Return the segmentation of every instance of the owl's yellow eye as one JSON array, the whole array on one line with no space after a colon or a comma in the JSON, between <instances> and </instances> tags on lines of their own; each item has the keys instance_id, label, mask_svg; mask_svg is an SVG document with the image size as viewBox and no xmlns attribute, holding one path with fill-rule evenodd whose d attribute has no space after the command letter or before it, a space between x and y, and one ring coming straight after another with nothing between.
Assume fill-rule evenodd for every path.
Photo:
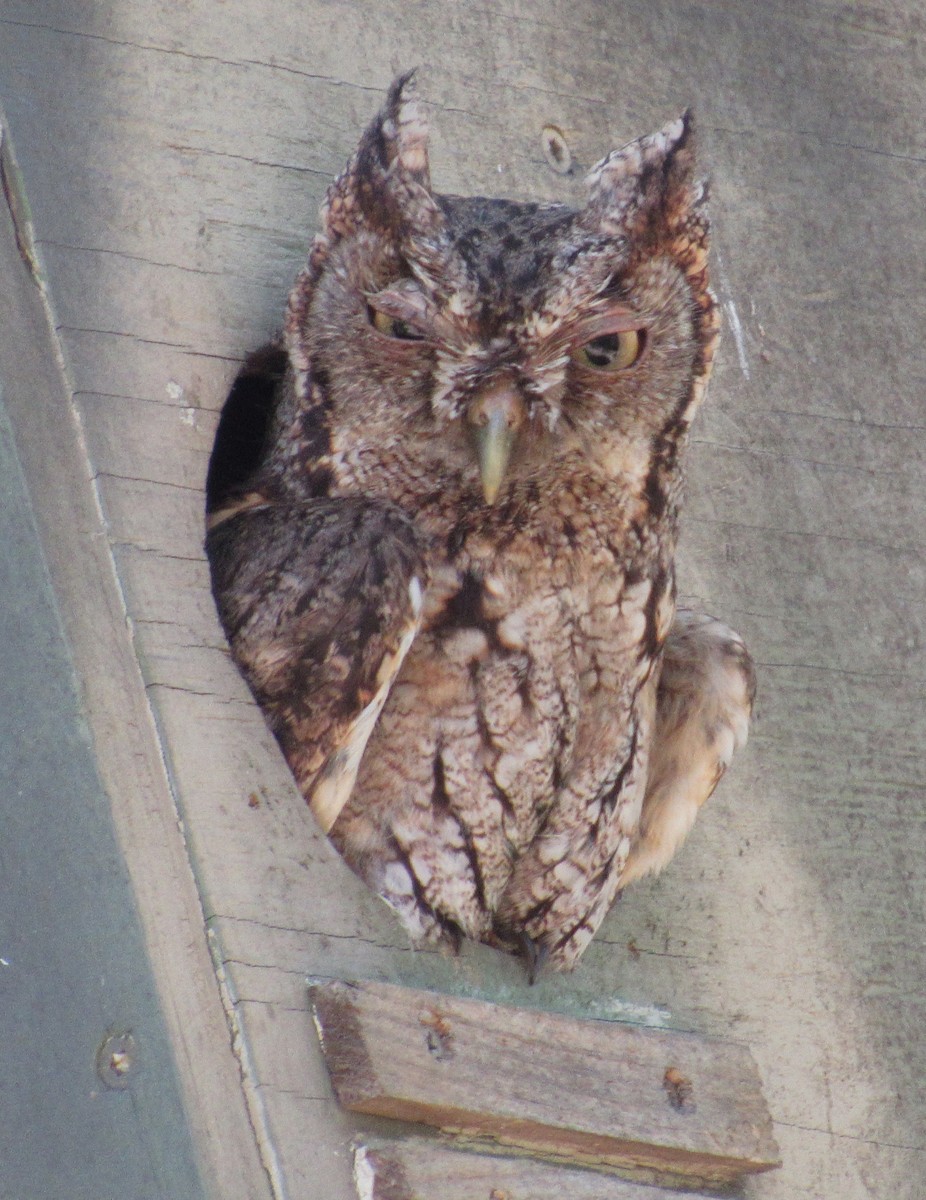
<instances>
[{"instance_id":1,"label":"owl's yellow eye","mask_svg":"<svg viewBox=\"0 0 926 1200\"><path fill-rule=\"evenodd\" d=\"M424 335L412 325L402 319L391 316L370 306L369 313L371 322L378 332L386 336L397 340L412 341L419 341L424 340Z\"/></svg>"},{"instance_id":2,"label":"owl's yellow eye","mask_svg":"<svg viewBox=\"0 0 926 1200\"><path fill-rule=\"evenodd\" d=\"M572 359L580 365L602 372L616 372L628 368L637 362L643 350L644 339L641 331L631 329L599 336L572 351Z\"/></svg>"}]
</instances>

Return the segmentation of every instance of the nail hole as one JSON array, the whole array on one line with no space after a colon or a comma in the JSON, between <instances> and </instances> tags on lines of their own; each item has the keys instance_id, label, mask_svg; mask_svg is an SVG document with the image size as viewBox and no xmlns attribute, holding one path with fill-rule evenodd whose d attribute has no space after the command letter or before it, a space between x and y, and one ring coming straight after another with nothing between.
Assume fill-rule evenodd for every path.
<instances>
[{"instance_id":1,"label":"nail hole","mask_svg":"<svg viewBox=\"0 0 926 1200\"><path fill-rule=\"evenodd\" d=\"M429 1052L439 1061L450 1059L454 1056L453 1034L450 1021L442 1014L433 1009L422 1011L419 1015L419 1021L426 1029L425 1041Z\"/></svg>"},{"instance_id":2,"label":"nail hole","mask_svg":"<svg viewBox=\"0 0 926 1200\"><path fill-rule=\"evenodd\" d=\"M541 146L548 165L559 174L568 174L572 168L572 155L565 137L561 129L554 125L548 124L541 130Z\"/></svg>"}]
</instances>

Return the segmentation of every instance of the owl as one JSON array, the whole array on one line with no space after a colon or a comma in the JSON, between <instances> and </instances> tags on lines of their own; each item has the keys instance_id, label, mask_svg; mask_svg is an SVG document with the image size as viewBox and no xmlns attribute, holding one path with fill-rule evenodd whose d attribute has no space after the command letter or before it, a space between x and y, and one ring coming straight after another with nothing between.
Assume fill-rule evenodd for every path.
<instances>
[{"instance_id":1,"label":"owl","mask_svg":"<svg viewBox=\"0 0 926 1200\"><path fill-rule=\"evenodd\" d=\"M674 563L683 453L707 381L718 335L718 313L707 279L706 188L696 180L690 114L606 157L591 170L583 207L444 195L431 188L425 115L409 74L397 80L321 209L321 229L289 297L282 338L248 363L227 405L209 476L207 549L217 607L235 659L262 709L316 818L349 865L392 907L414 939L457 947L464 936L522 956L529 971L572 968L627 884L666 865L747 734L754 691L753 666L741 639L718 620L676 608Z\"/></svg>"}]
</instances>

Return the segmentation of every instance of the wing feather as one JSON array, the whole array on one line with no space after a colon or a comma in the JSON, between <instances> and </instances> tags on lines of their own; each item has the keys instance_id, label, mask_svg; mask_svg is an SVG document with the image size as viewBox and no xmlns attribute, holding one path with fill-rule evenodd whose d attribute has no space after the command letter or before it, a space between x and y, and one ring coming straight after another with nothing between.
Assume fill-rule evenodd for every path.
<instances>
[{"instance_id":1,"label":"wing feather","mask_svg":"<svg viewBox=\"0 0 926 1200\"><path fill-rule=\"evenodd\" d=\"M234 656L279 741L295 778L325 832L329 831L351 793L366 744L419 627L428 577L424 540L409 517L396 506L355 498L253 506L235 513L209 531L207 546L218 610Z\"/></svg>"}]
</instances>

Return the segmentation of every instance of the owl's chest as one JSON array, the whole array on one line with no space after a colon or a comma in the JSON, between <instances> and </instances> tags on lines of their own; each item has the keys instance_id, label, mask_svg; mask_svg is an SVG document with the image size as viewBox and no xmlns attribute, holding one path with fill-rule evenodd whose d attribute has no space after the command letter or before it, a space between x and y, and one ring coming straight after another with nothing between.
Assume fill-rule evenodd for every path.
<instances>
[{"instance_id":1,"label":"owl's chest","mask_svg":"<svg viewBox=\"0 0 926 1200\"><path fill-rule=\"evenodd\" d=\"M368 750L358 784L358 805L377 801L393 812L451 810L470 829L481 829L498 860L498 879L507 879L512 848L520 853L531 841L557 793L578 778L592 791L611 775L626 754L627 726L641 677L652 665L655 622L668 620L672 589L645 543L617 523L600 533L574 516L538 529L536 522L506 523L503 537L478 527L435 539L423 624L399 672Z\"/></svg>"},{"instance_id":2,"label":"owl's chest","mask_svg":"<svg viewBox=\"0 0 926 1200\"><path fill-rule=\"evenodd\" d=\"M432 596L425 622L436 649L452 654L464 643L480 650L481 671L489 671L513 657L524 656L532 670L548 663L550 669L577 674L580 693L589 694L600 688L619 691L628 663L648 648L653 654L666 633L675 607L670 542L665 530L648 527L626 503L599 496L583 507L567 494L498 527L455 528L439 542L433 560Z\"/></svg>"},{"instance_id":3,"label":"owl's chest","mask_svg":"<svg viewBox=\"0 0 926 1200\"><path fill-rule=\"evenodd\" d=\"M388 702L377 743L385 756L397 745L427 767L439 759L441 784L455 810L475 804L481 814L494 813L490 825L503 830L509 846L527 846L558 790L578 771L594 780L606 779L623 752L629 705L645 669L647 631L653 620L654 580L637 553L615 554L602 539L574 538L569 525L561 539L548 539L545 546L517 533L496 546L483 536L467 538L452 555L435 558L424 627L416 637Z\"/></svg>"}]
</instances>

